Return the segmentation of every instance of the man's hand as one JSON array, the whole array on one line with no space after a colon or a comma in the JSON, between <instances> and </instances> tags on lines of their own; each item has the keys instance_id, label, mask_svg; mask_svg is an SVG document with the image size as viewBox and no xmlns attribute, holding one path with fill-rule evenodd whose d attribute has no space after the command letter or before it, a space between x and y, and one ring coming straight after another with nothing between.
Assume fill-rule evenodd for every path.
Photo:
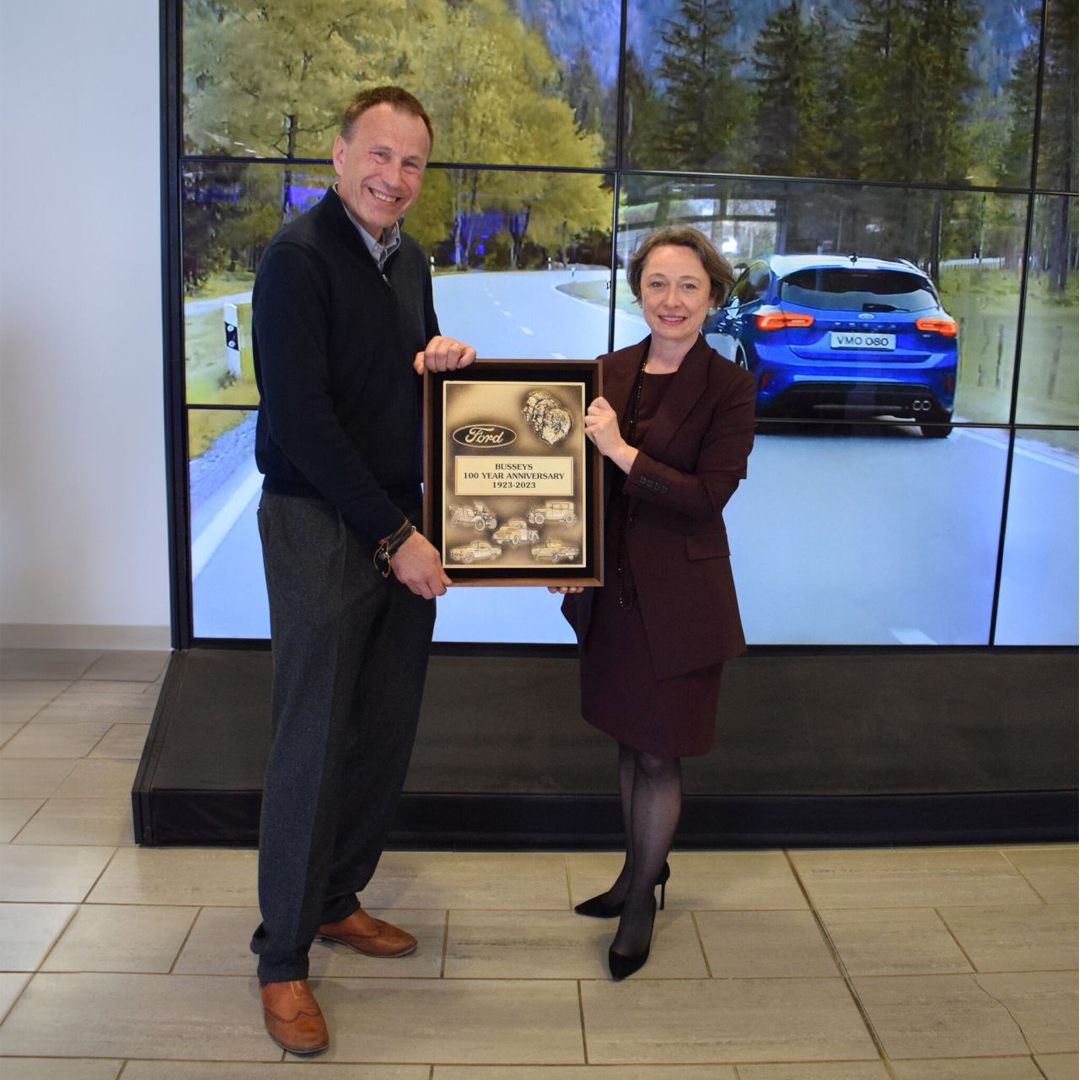
<instances>
[{"instance_id":1,"label":"man's hand","mask_svg":"<svg viewBox=\"0 0 1080 1080\"><path fill-rule=\"evenodd\" d=\"M438 551L418 530L412 534L391 557L391 568L397 579L415 594L427 600L444 594L452 582L442 569Z\"/></svg>"},{"instance_id":2,"label":"man's hand","mask_svg":"<svg viewBox=\"0 0 1080 1080\"><path fill-rule=\"evenodd\" d=\"M418 352L414 360L414 368L417 374L423 374L425 369L432 372L442 372L466 367L476 359L476 349L453 338L442 336L436 336L430 340L423 352Z\"/></svg>"}]
</instances>

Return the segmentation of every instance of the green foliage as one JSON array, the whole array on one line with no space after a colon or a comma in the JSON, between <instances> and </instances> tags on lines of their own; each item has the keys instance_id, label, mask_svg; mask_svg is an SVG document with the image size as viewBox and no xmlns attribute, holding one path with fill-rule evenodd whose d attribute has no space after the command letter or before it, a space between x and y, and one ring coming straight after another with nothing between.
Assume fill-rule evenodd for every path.
<instances>
[{"instance_id":1,"label":"green foliage","mask_svg":"<svg viewBox=\"0 0 1080 1080\"><path fill-rule=\"evenodd\" d=\"M974 0L856 0L852 20L855 30L846 58L852 104L848 137L858 137L860 176L903 183L917 182L968 183L971 152L964 129L969 110L967 97L977 84L968 62L968 50L976 34L980 14Z\"/></svg>"},{"instance_id":2,"label":"green foliage","mask_svg":"<svg viewBox=\"0 0 1080 1080\"><path fill-rule=\"evenodd\" d=\"M564 74L537 30L526 27L504 0L352 0L345 6L338 0L187 0L185 30L185 129L189 152L235 154L238 149L267 156L326 158L345 102L355 91L391 81L407 87L426 103L436 128L435 160L596 168L604 158L598 127L600 94L584 53ZM478 212L497 209L516 214L508 240L512 266L525 242L549 243L566 233L610 226L610 200L594 181L571 184L561 177L455 168L429 171L422 198L409 214L408 230L428 247L454 237L461 268L468 266ZM228 246L256 253L291 211L287 201L267 190L259 207L216 209L225 219L190 237L203 278L220 265ZM568 84L574 88L574 103L563 98Z\"/></svg>"},{"instance_id":3,"label":"green foliage","mask_svg":"<svg viewBox=\"0 0 1080 1080\"><path fill-rule=\"evenodd\" d=\"M725 41L734 21L730 0L680 0L677 17L667 23L662 35L662 59L657 73L664 85L661 119L653 134L649 164L653 168L720 171L737 167L744 159L747 130L747 91L743 81L736 78L733 69L740 56Z\"/></svg>"},{"instance_id":4,"label":"green foliage","mask_svg":"<svg viewBox=\"0 0 1080 1080\"><path fill-rule=\"evenodd\" d=\"M766 174L798 176L828 176L832 174L836 148L836 133L830 121L829 64L827 52L832 35L827 12L823 8L808 22L803 21L799 0L792 0L766 20L756 42L752 63L756 73L754 139L756 170Z\"/></svg>"}]
</instances>

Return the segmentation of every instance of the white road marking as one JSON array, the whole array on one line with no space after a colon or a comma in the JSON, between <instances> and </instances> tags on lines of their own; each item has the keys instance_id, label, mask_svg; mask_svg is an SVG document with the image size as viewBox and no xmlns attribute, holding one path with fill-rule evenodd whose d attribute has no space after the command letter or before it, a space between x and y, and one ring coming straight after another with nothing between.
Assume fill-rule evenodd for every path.
<instances>
[{"instance_id":1,"label":"white road marking","mask_svg":"<svg viewBox=\"0 0 1080 1080\"><path fill-rule=\"evenodd\" d=\"M901 644L910 645L935 645L939 643L918 629L901 629L890 629L892 634Z\"/></svg>"},{"instance_id":2,"label":"white road marking","mask_svg":"<svg viewBox=\"0 0 1080 1080\"><path fill-rule=\"evenodd\" d=\"M1043 452L1031 449L1024 445L1017 444L1013 454L1068 472L1073 475L1080 474L1080 464L1053 455L1051 448ZM953 429L958 434L981 443L1006 451L1008 447L1007 432L992 435L978 429L961 429Z\"/></svg>"},{"instance_id":3,"label":"white road marking","mask_svg":"<svg viewBox=\"0 0 1080 1080\"><path fill-rule=\"evenodd\" d=\"M534 336L534 331L527 327L523 326L519 326L519 329L525 334L529 336Z\"/></svg>"},{"instance_id":4,"label":"white road marking","mask_svg":"<svg viewBox=\"0 0 1080 1080\"><path fill-rule=\"evenodd\" d=\"M191 559L192 564L191 573L192 579L197 578L261 487L262 477L257 468L253 466L250 473L198 537L192 542Z\"/></svg>"}]
</instances>

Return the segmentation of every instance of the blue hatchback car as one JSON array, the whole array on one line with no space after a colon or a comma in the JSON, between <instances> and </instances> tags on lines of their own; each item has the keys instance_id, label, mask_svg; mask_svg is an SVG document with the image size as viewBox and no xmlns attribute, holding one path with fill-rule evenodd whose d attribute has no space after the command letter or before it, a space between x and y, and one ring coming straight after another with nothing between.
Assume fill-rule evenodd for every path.
<instances>
[{"instance_id":1,"label":"blue hatchback car","mask_svg":"<svg viewBox=\"0 0 1080 1080\"><path fill-rule=\"evenodd\" d=\"M705 323L706 337L722 355L747 368L757 379L757 410L759 417L803 415L890 416L919 421L924 436L944 438L950 433L956 382L958 347L958 326L942 307L931 279L911 262L847 255L775 255L752 263L736 280L727 305Z\"/></svg>"}]
</instances>

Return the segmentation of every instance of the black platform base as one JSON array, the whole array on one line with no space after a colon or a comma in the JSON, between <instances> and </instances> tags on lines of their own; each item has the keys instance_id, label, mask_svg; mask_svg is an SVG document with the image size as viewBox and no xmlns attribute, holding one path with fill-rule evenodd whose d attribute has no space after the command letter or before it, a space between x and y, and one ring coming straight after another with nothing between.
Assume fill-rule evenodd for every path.
<instances>
[{"instance_id":1,"label":"black platform base","mask_svg":"<svg viewBox=\"0 0 1080 1080\"><path fill-rule=\"evenodd\" d=\"M1073 840L1077 837L1077 653L1070 649L760 650L725 669L715 751L684 763L686 796L678 846L755 847L873 844L988 843ZM565 648L501 649L498 655L458 646L433 656L417 744L391 843L397 846L573 847L618 845L621 831L612 743L578 719L575 659ZM201 648L173 655L133 791L136 840L142 845L255 845L263 769L268 750L269 651Z\"/></svg>"}]
</instances>

